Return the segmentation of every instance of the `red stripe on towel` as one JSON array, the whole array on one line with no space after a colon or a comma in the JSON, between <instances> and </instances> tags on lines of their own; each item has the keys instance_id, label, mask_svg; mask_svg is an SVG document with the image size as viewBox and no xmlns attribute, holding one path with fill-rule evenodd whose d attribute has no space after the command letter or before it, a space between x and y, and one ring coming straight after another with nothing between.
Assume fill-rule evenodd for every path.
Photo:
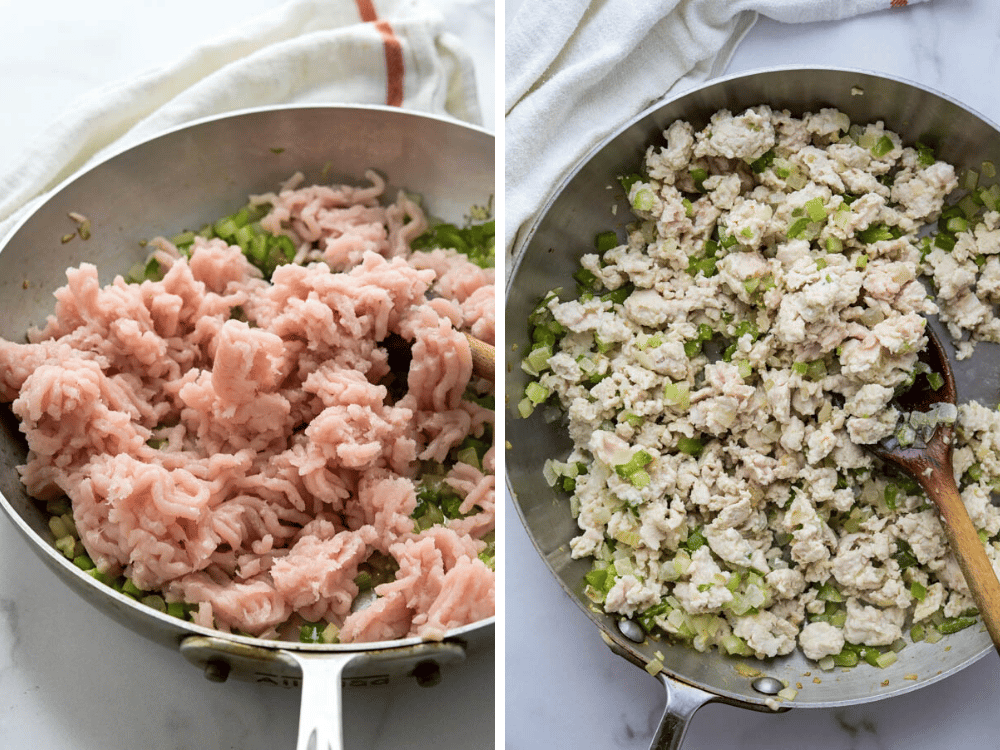
<instances>
[{"instance_id":1,"label":"red stripe on towel","mask_svg":"<svg viewBox=\"0 0 1000 750\"><path fill-rule=\"evenodd\" d=\"M401 42L395 34L391 26L387 21L379 19L373 0L355 0L359 14L363 22L374 24L382 38L384 50L386 69L386 104L392 106L401 106L403 101L404 61Z\"/></svg>"},{"instance_id":2,"label":"red stripe on towel","mask_svg":"<svg viewBox=\"0 0 1000 750\"><path fill-rule=\"evenodd\" d=\"M908 4L908 0L892 0L890 5L893 7L903 7Z\"/></svg>"}]
</instances>

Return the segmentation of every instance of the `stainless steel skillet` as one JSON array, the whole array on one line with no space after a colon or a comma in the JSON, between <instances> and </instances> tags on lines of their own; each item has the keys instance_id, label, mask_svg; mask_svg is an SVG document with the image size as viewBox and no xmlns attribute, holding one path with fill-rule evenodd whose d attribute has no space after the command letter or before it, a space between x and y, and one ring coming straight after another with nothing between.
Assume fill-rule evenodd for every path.
<instances>
[{"instance_id":1,"label":"stainless steel skillet","mask_svg":"<svg viewBox=\"0 0 1000 750\"><path fill-rule=\"evenodd\" d=\"M637 171L646 149L675 118L689 119L698 128L721 107L735 110L763 103L799 114L828 106L838 107L856 122L883 120L907 142L921 141L938 148L939 155L957 166L980 169L982 161L1000 158L1000 133L993 124L948 97L912 83L864 71L823 68L775 68L718 79L639 114L599 145L554 189L515 254L507 285L505 313L507 402L513 409L527 381L519 366L521 353L527 350L527 316L544 293L555 287L574 289L573 275L579 255L592 251L595 234L608 229L622 229L631 219L628 205L614 199L618 177ZM507 415L507 486L536 549L568 595L578 603L614 651L640 666L648 665L660 650L665 667L657 676L667 686L668 704L652 747L679 748L688 720L706 702L718 701L764 711L780 683L804 685L794 700L780 707L825 708L855 704L899 695L952 675L991 651L990 640L978 627L950 636L945 643L907 645L894 665L881 670L864 666L851 671L822 673L820 684L813 682L817 667L797 655L761 662L700 653L662 641L635 642L620 631L614 619L591 612L581 589L589 562L570 559L567 542L578 533L565 500L544 482L541 469L545 458L565 456L571 444L557 424L547 424L539 412L526 421ZM1000 355L995 347L983 347L974 358L956 368L960 400L977 398L994 405L997 401Z\"/></svg>"},{"instance_id":2,"label":"stainless steel skillet","mask_svg":"<svg viewBox=\"0 0 1000 750\"><path fill-rule=\"evenodd\" d=\"M445 119L383 107L310 106L256 109L204 120L177 129L115 155L65 183L15 227L0 250L0 336L21 341L28 327L42 323L53 307L52 291L65 283L65 268L86 261L96 263L105 283L146 256L140 240L201 225L243 206L248 194L270 191L297 170L312 180L357 182L368 168L385 174L393 191L399 187L421 194L430 213L459 223L473 205L487 205L494 194L494 138L489 132ZM472 650L493 648L494 618L450 631L442 643L424 643L414 639L358 645L312 645L259 640L220 633L156 612L102 585L72 565L55 548L43 511L25 495L14 467L24 462L26 447L8 408L0 409L0 504L35 552L60 579L95 607L138 633L180 651L212 679L235 678L302 689L299 748L341 746L340 694L342 682L409 674L429 683ZM61 237L77 228L68 212L79 212L90 220L91 238L61 243Z\"/></svg>"}]
</instances>

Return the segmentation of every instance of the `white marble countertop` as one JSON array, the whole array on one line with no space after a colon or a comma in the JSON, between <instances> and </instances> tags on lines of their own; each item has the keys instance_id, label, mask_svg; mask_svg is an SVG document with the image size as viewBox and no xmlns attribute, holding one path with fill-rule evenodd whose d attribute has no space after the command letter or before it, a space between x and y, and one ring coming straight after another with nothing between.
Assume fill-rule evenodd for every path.
<instances>
[{"instance_id":1,"label":"white marble countertop","mask_svg":"<svg viewBox=\"0 0 1000 750\"><path fill-rule=\"evenodd\" d=\"M70 591L47 570L6 518L0 519L0 748L127 750L146 748L270 750L295 747L299 691L239 682L212 683L175 651L153 643L110 620ZM78 95L109 82L122 80L176 59L196 45L248 17L278 5L277 0L179 0L144 3L110 0L92 3L46 0L40 3L4 4L4 44L0 46L0 72L4 93L0 123L0 170ZM344 701L346 748L452 748L491 747L494 741L495 673L493 652L489 649L444 672L441 685L425 689L408 680L386 687L345 689ZM473 54L485 123L492 129L494 94L494 4L488 0L439 0L448 28L459 36Z\"/></svg>"},{"instance_id":2,"label":"white marble countertop","mask_svg":"<svg viewBox=\"0 0 1000 750\"><path fill-rule=\"evenodd\" d=\"M647 748L663 708L663 688L656 680L611 653L581 610L564 594L531 545L508 498L506 547L506 747L510 750L542 748L616 748L634 750ZM952 96L996 122L1000 122L1000 105L994 81L995 56L1000 37L1000 15L993 0L932 0L903 9L886 11L838 22L787 26L762 18L743 40L726 72L732 73L776 65L829 65L861 68L904 77ZM694 715L683 750L875 750L885 748L929 749L996 747L1000 725L995 696L1000 694L1000 661L991 653L957 675L900 697L848 708L796 710L775 716L721 705L709 705ZM507 2L508 20L518 3Z\"/></svg>"}]
</instances>

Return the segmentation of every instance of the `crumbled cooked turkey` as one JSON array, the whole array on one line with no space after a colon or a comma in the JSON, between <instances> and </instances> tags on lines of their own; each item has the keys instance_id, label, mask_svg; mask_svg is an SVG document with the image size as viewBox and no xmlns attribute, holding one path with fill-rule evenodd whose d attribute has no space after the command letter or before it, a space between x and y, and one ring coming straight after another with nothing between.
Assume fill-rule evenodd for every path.
<instances>
[{"instance_id":1,"label":"crumbled cooked turkey","mask_svg":"<svg viewBox=\"0 0 1000 750\"><path fill-rule=\"evenodd\" d=\"M534 374L545 396L554 396L566 414L576 448L552 473L571 494L581 534L570 544L574 558L595 558L586 593L609 613L638 618L648 630L682 638L701 650L716 646L729 653L770 657L800 649L808 659L829 661L846 650L894 645L914 621L932 626L966 611L972 604L935 511L914 481L888 471L863 446L897 434L900 419L893 396L923 374L916 357L925 344L925 315L939 313L954 336L972 333L958 351L966 357L977 340L1000 340L994 305L1000 301L1000 212L987 210L978 221L950 223L944 243L920 238L919 229L939 219L959 182L954 167L906 145L880 122L859 127L835 109L797 116L762 105L738 114L720 110L700 132L684 121L675 121L646 153L644 175L627 188L638 222L619 247L582 257L578 300L549 294L533 319L554 341L535 337L551 356ZM958 408L955 468L971 518L986 540L1000 533L1000 512L989 499L1000 478L1000 413L971 402ZM938 294L930 297L919 276L929 276ZM1000 545L987 545L1000 570Z\"/></svg>"}]
</instances>

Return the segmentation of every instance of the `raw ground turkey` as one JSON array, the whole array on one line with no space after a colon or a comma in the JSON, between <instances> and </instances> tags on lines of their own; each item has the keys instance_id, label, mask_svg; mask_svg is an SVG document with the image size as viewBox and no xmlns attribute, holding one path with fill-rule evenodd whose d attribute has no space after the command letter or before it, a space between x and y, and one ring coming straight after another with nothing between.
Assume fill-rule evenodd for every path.
<instances>
[{"instance_id":1,"label":"raw ground turkey","mask_svg":"<svg viewBox=\"0 0 1000 750\"><path fill-rule=\"evenodd\" d=\"M45 500L68 494L82 543L102 574L125 575L138 589L162 592L166 600L198 604L192 618L203 626L275 638L301 621L333 624L342 642L392 639L412 635L438 640L449 629L494 615L494 572L480 557L494 529L494 449L456 463L453 450L469 437L492 439L493 410L483 405L493 385L474 380L465 329L492 343L494 326L493 269L481 269L451 249L411 254L408 243L428 226L421 209L402 193L390 206L379 205L385 183L370 172L371 187L297 187L298 176L276 193L251 199L272 206L261 227L292 238L297 263L278 266L268 282L236 246L199 236L188 255L163 238L152 241L163 278L130 285L121 277L102 289L92 264L67 270L67 284L56 292L55 313L22 344L0 341L0 398L11 402L31 449L21 477L32 497ZM434 472L461 499L460 513L422 530L413 520L424 472ZM359 568L374 555L394 559L396 578L377 586L373 605L351 614ZM406 381L393 396L385 339L392 333L408 341L413 355Z\"/></svg>"}]
</instances>

